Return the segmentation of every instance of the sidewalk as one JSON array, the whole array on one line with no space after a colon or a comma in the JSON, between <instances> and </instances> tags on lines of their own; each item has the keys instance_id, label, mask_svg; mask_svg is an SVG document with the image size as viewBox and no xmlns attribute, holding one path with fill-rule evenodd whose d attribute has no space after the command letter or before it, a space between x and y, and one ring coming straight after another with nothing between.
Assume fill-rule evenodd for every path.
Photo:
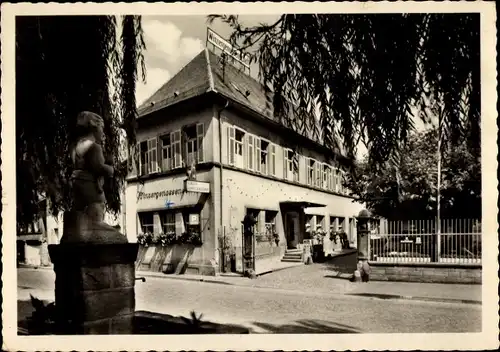
<instances>
[{"instance_id":1,"label":"sidewalk","mask_svg":"<svg viewBox=\"0 0 500 352\"><path fill-rule=\"evenodd\" d=\"M135 277L156 277L174 280L184 280L240 286L259 288L270 288L322 294L331 294L368 297L383 299L400 299L426 301L456 303L481 304L482 296L481 285L442 284L428 283L384 282L376 281L371 281L367 283L353 283L346 279L334 278L331 270L326 270L318 265L303 265L263 275L253 280L239 276L219 276L181 275L168 275L160 273L144 272L137 272Z\"/></svg>"}]
</instances>

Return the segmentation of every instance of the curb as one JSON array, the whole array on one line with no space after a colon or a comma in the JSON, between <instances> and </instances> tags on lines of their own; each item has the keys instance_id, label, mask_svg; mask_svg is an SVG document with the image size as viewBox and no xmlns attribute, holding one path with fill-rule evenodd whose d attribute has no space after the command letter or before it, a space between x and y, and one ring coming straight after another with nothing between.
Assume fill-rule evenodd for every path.
<instances>
[{"instance_id":1,"label":"curb","mask_svg":"<svg viewBox=\"0 0 500 352\"><path fill-rule=\"evenodd\" d=\"M40 269L45 270L54 270L54 269L53 265L49 266L44 266L40 265L40 266L27 265L23 264L19 264L18 266L17 264L17 269L31 269L36 270Z\"/></svg>"},{"instance_id":2,"label":"curb","mask_svg":"<svg viewBox=\"0 0 500 352\"><path fill-rule=\"evenodd\" d=\"M415 296L395 295L389 294L367 293L347 293L346 295L352 296L356 296L376 298L388 300L389 299L409 300L420 301L436 302L447 303L458 303L465 304L482 305L481 301L465 299L441 298L429 297Z\"/></svg>"},{"instance_id":3,"label":"curb","mask_svg":"<svg viewBox=\"0 0 500 352\"><path fill-rule=\"evenodd\" d=\"M154 273L142 271L137 271L136 274L136 278L143 276L144 277L152 277L156 278L167 279L187 281L202 282L218 284L233 285L235 285L234 284L223 281L209 279L205 279L202 277L198 278L194 277L189 277L178 275L165 274L159 273Z\"/></svg>"}]
</instances>

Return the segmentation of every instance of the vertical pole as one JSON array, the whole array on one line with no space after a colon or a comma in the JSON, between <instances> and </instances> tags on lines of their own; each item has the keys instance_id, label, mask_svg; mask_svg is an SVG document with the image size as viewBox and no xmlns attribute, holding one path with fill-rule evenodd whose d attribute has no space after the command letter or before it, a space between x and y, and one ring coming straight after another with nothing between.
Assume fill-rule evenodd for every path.
<instances>
[{"instance_id":1,"label":"vertical pole","mask_svg":"<svg viewBox=\"0 0 500 352\"><path fill-rule=\"evenodd\" d=\"M225 226L223 226L222 231L223 231L223 235L222 252L223 272L226 272L227 263L226 262L226 230Z\"/></svg>"},{"instance_id":2,"label":"vertical pole","mask_svg":"<svg viewBox=\"0 0 500 352\"><path fill-rule=\"evenodd\" d=\"M440 110L438 125L438 134L437 157L437 217L436 215L437 222L436 226L437 242L437 247L436 245L437 252L436 256L436 260L438 263L440 258L441 252L441 213L440 215L441 209L440 197L441 177L441 133L442 113Z\"/></svg>"}]
</instances>

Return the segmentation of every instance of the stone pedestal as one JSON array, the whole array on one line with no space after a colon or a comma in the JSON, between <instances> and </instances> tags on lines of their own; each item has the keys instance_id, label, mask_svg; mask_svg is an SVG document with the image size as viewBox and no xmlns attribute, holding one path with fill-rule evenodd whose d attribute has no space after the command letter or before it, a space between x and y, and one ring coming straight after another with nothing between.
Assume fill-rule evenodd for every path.
<instances>
[{"instance_id":1,"label":"stone pedestal","mask_svg":"<svg viewBox=\"0 0 500 352\"><path fill-rule=\"evenodd\" d=\"M73 244L49 245L49 251L56 275L55 292L58 325L61 334L131 334L133 317L135 306L135 262L139 246L135 243L105 244Z\"/></svg>"}]
</instances>

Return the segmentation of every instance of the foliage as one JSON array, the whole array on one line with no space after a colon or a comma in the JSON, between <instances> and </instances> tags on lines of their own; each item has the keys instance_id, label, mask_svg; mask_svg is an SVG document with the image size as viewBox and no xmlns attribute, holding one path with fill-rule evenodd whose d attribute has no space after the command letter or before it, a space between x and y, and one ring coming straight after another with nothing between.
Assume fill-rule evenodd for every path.
<instances>
[{"instance_id":1,"label":"foliage","mask_svg":"<svg viewBox=\"0 0 500 352\"><path fill-rule=\"evenodd\" d=\"M27 320L27 325L29 333L37 335L40 334L47 334L55 332L56 320L56 311L55 304L56 303L52 302L46 305L43 301L35 297L30 294L30 299L34 310L31 316Z\"/></svg>"},{"instance_id":2,"label":"foliage","mask_svg":"<svg viewBox=\"0 0 500 352\"><path fill-rule=\"evenodd\" d=\"M200 232L194 231L190 231L182 234L179 238L179 242L182 243L187 244L191 244L197 246L202 245L202 241Z\"/></svg>"},{"instance_id":3,"label":"foliage","mask_svg":"<svg viewBox=\"0 0 500 352\"><path fill-rule=\"evenodd\" d=\"M266 87L274 91L274 113L283 123L298 130L312 129L314 136L332 150L344 150L348 157L354 158L359 141L366 145L371 163L382 164L388 160L398 166L399 152L414 128L413 107L422 112L427 108L428 98L432 94L443 103L442 123L444 139L455 142L461 139L467 130L471 132L467 141L471 150L480 150L480 59L479 14L429 14L283 14L274 24L261 24L251 27L244 26L235 15L210 15L209 22L219 18L234 30L229 40L243 49L254 48L250 53L251 61L259 63L261 79ZM426 123L430 120L424 112L417 117ZM319 108L319 119L312 113Z\"/></svg>"},{"instance_id":4,"label":"foliage","mask_svg":"<svg viewBox=\"0 0 500 352\"><path fill-rule=\"evenodd\" d=\"M17 193L17 222L30 223L36 215L39 196L46 196L50 201L50 210L53 215L70 207L69 178L71 172L69 150L78 113L85 110L96 112L104 118L106 140L104 145L105 157L114 165L116 172L115 177L105 184L108 208L115 213L120 210L119 192L127 171L127 164L124 160L123 137L132 146L135 142L136 104L135 89L139 66L145 79L144 62L142 52L145 48L140 16L122 16L121 37L117 37L117 20L115 16L21 16L16 18L16 145Z\"/></svg>"},{"instance_id":5,"label":"foliage","mask_svg":"<svg viewBox=\"0 0 500 352\"><path fill-rule=\"evenodd\" d=\"M202 327L203 322L202 317L203 319L203 314L197 315L195 311L191 311L190 314L190 318L185 317L181 317L184 323L188 325L190 329L194 329L192 330L197 331Z\"/></svg>"},{"instance_id":6,"label":"foliage","mask_svg":"<svg viewBox=\"0 0 500 352\"><path fill-rule=\"evenodd\" d=\"M436 214L437 198L437 173L438 157L437 148L438 137L437 128L422 132L413 134L409 138L408 143L402 150L400 164L397 170L388 163L378 167L366 160L358 164L354 173L348 177L348 186L356 196L378 215L393 219L417 219L434 218ZM481 218L481 170L480 159L471 152L465 142L454 146L450 142L442 148L441 173L441 211L442 217L467 218Z\"/></svg>"},{"instance_id":7,"label":"foliage","mask_svg":"<svg viewBox=\"0 0 500 352\"><path fill-rule=\"evenodd\" d=\"M137 239L138 243L146 247L154 243L154 235L150 232L145 232L147 233L142 233L138 234Z\"/></svg>"},{"instance_id":8,"label":"foliage","mask_svg":"<svg viewBox=\"0 0 500 352\"><path fill-rule=\"evenodd\" d=\"M161 233L157 236L155 236L154 241L155 243L159 244L164 247L170 245L174 244L176 241L176 236L175 232L169 232L167 233Z\"/></svg>"}]
</instances>

